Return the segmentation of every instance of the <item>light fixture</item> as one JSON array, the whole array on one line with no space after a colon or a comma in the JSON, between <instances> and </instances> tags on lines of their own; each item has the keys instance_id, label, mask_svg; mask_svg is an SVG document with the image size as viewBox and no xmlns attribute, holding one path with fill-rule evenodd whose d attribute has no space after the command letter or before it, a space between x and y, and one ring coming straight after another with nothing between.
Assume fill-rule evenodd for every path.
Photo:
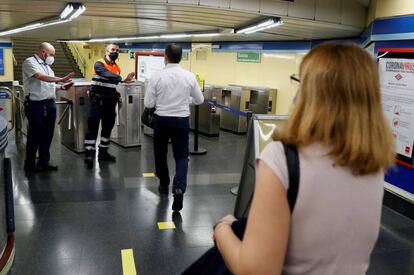
<instances>
[{"instance_id":1,"label":"light fixture","mask_svg":"<svg viewBox=\"0 0 414 275\"><path fill-rule=\"evenodd\" d=\"M72 20L76 18L86 10L86 7L81 3L68 3L60 15L60 19L67 19Z\"/></svg>"},{"instance_id":2,"label":"light fixture","mask_svg":"<svg viewBox=\"0 0 414 275\"><path fill-rule=\"evenodd\" d=\"M213 31L215 32L204 32L182 33L163 34L157 35L138 36L124 37L119 37L97 38L86 39L66 40L57 40L60 42L108 42L138 40L142 40L165 39L175 39L179 38L200 37L212 37L221 35L221 33L217 31Z\"/></svg>"},{"instance_id":3,"label":"light fixture","mask_svg":"<svg viewBox=\"0 0 414 275\"><path fill-rule=\"evenodd\" d=\"M178 34L168 34L160 35L160 38L165 39L171 39L182 38L186 38L191 36L190 34L182 33Z\"/></svg>"},{"instance_id":4,"label":"light fixture","mask_svg":"<svg viewBox=\"0 0 414 275\"><path fill-rule=\"evenodd\" d=\"M213 37L218 36L221 34L217 32L214 33L195 33L190 36L195 37Z\"/></svg>"},{"instance_id":5,"label":"light fixture","mask_svg":"<svg viewBox=\"0 0 414 275\"><path fill-rule=\"evenodd\" d=\"M7 30L0 32L0 36L4 36L22 32L31 30L45 27L64 23L68 22L74 19L84 12L86 10L85 6L81 3L68 3L57 19L50 20L48 21L29 24L24 26L12 29Z\"/></svg>"},{"instance_id":6,"label":"light fixture","mask_svg":"<svg viewBox=\"0 0 414 275\"><path fill-rule=\"evenodd\" d=\"M237 34L249 34L278 26L282 25L284 23L283 22L280 18L276 17L272 17L263 21L258 22L252 25L246 26L237 30L236 31Z\"/></svg>"},{"instance_id":7,"label":"light fixture","mask_svg":"<svg viewBox=\"0 0 414 275\"><path fill-rule=\"evenodd\" d=\"M22 27L1 32L0 31L0 36L10 35L13 34L26 31L40 28L50 26L68 22L70 20L54 20L56 21L51 21L43 23L38 23L27 25L23 27Z\"/></svg>"}]
</instances>

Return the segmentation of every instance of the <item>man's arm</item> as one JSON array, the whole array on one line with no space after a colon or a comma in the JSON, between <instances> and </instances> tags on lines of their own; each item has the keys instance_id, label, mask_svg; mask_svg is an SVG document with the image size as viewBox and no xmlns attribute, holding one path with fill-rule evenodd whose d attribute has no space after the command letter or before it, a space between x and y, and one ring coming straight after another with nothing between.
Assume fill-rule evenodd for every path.
<instances>
[{"instance_id":1,"label":"man's arm","mask_svg":"<svg viewBox=\"0 0 414 275\"><path fill-rule=\"evenodd\" d=\"M147 87L146 88L144 100L144 103L145 107L150 108L154 108L156 104L156 86L158 82L156 78L153 76L150 80Z\"/></svg>"},{"instance_id":2,"label":"man's arm","mask_svg":"<svg viewBox=\"0 0 414 275\"><path fill-rule=\"evenodd\" d=\"M122 81L122 77L121 76L110 71L99 61L97 61L96 63L95 61L94 67L96 74L107 79L115 84L117 84Z\"/></svg>"},{"instance_id":3,"label":"man's arm","mask_svg":"<svg viewBox=\"0 0 414 275\"><path fill-rule=\"evenodd\" d=\"M70 82L72 77L74 76L74 72L69 73L69 74L64 77L60 77L50 76L41 72L37 72L32 76L39 80L47 82Z\"/></svg>"},{"instance_id":4,"label":"man's arm","mask_svg":"<svg viewBox=\"0 0 414 275\"><path fill-rule=\"evenodd\" d=\"M197 105L199 105L203 103L204 101L204 97L200 89L197 81L195 77L193 77L193 81L192 88L190 95L193 99L193 103Z\"/></svg>"}]
</instances>

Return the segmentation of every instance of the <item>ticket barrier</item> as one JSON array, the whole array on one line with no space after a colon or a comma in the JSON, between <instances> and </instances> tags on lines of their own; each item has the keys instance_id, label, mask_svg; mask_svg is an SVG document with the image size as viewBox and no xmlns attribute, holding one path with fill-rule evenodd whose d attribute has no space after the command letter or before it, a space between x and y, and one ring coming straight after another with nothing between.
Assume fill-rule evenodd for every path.
<instances>
[{"instance_id":1,"label":"ticket barrier","mask_svg":"<svg viewBox=\"0 0 414 275\"><path fill-rule=\"evenodd\" d=\"M249 122L249 126L247 136L247 142L240 181L237 192L236 190L237 196L234 212L235 218L247 217L251 202L255 186L255 161L267 144L273 141L272 136L274 131L282 128L285 124L288 117L284 116L269 115L253 115L252 119Z\"/></svg>"},{"instance_id":2,"label":"ticket barrier","mask_svg":"<svg viewBox=\"0 0 414 275\"><path fill-rule=\"evenodd\" d=\"M217 111L217 108L207 103L202 103L199 107L199 133L206 136L211 137L215 137L219 136L220 124L220 115ZM191 103L190 108L190 129L193 130L195 129L195 105Z\"/></svg>"},{"instance_id":3,"label":"ticket barrier","mask_svg":"<svg viewBox=\"0 0 414 275\"><path fill-rule=\"evenodd\" d=\"M250 95L249 110L254 114L273 114L276 112L277 90L272 88L262 87L256 87L237 85L229 85L239 87L243 89L244 93L248 93Z\"/></svg>"},{"instance_id":4,"label":"ticket barrier","mask_svg":"<svg viewBox=\"0 0 414 275\"><path fill-rule=\"evenodd\" d=\"M249 98L250 96L248 92L240 87L234 86L216 86L212 85L211 95L217 99L217 103L230 107L232 109L238 110L244 112L249 112ZM246 117L238 115L228 111L224 110L219 110L220 118L220 128L227 131L238 134L245 134L247 129L247 121Z\"/></svg>"},{"instance_id":5,"label":"ticket barrier","mask_svg":"<svg viewBox=\"0 0 414 275\"><path fill-rule=\"evenodd\" d=\"M69 149L77 153L81 153L84 152L84 140L88 125L87 124L88 115L90 106L89 101L89 94L91 83L84 81L77 81L67 90L58 92L58 109L60 116L58 123L60 127L61 143Z\"/></svg>"},{"instance_id":6,"label":"ticket barrier","mask_svg":"<svg viewBox=\"0 0 414 275\"><path fill-rule=\"evenodd\" d=\"M202 103L204 104L199 105L199 133L206 136L210 137L214 137L219 136L220 124L220 113L215 106L207 103ZM213 97L212 93L213 87L209 85L205 85L204 88L203 95L206 100L211 100L217 102L216 97ZM190 107L190 129L194 131L195 125L195 105L191 104Z\"/></svg>"},{"instance_id":7,"label":"ticket barrier","mask_svg":"<svg viewBox=\"0 0 414 275\"><path fill-rule=\"evenodd\" d=\"M111 135L111 141L125 148L141 146L141 109L142 83L138 82L128 84L126 83L122 83L117 86L117 90L120 94L120 101L117 107L117 121Z\"/></svg>"}]
</instances>

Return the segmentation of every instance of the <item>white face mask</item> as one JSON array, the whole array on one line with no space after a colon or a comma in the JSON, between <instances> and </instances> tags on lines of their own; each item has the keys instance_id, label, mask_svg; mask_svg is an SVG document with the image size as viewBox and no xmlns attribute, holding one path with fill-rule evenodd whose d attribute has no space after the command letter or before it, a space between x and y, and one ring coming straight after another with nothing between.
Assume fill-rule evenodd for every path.
<instances>
[{"instance_id":1,"label":"white face mask","mask_svg":"<svg viewBox=\"0 0 414 275\"><path fill-rule=\"evenodd\" d=\"M48 56L45 61L46 64L50 66L51 65L54 63L54 57L52 56Z\"/></svg>"}]
</instances>

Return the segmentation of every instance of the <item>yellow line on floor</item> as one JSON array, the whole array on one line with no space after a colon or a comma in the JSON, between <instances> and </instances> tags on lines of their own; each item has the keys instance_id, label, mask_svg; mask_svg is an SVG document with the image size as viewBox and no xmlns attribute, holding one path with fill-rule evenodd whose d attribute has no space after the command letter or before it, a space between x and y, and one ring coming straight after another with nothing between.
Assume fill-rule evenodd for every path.
<instances>
[{"instance_id":1,"label":"yellow line on floor","mask_svg":"<svg viewBox=\"0 0 414 275\"><path fill-rule=\"evenodd\" d=\"M158 229L160 230L175 229L176 229L175 223L173 222L158 222L157 225L158 225Z\"/></svg>"},{"instance_id":2,"label":"yellow line on floor","mask_svg":"<svg viewBox=\"0 0 414 275\"><path fill-rule=\"evenodd\" d=\"M145 178L150 177L155 177L155 173L143 173L143 177L147 177Z\"/></svg>"},{"instance_id":3,"label":"yellow line on floor","mask_svg":"<svg viewBox=\"0 0 414 275\"><path fill-rule=\"evenodd\" d=\"M137 273L136 271L134 258L133 253L133 249L122 249L121 252L122 263L123 275L136 275Z\"/></svg>"}]
</instances>

